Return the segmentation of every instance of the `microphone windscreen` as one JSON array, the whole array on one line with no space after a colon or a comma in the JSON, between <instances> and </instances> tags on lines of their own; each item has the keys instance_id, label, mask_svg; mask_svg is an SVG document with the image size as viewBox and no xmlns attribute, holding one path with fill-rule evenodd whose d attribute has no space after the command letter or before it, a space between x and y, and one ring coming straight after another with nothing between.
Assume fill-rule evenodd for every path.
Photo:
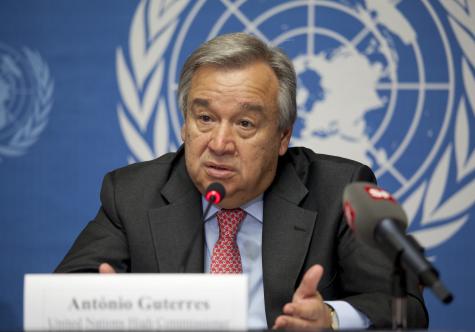
<instances>
[{"instance_id":1,"label":"microphone windscreen","mask_svg":"<svg viewBox=\"0 0 475 332\"><path fill-rule=\"evenodd\" d=\"M214 182L210 184L206 190L205 197L207 201L210 201L213 197L213 204L217 204L224 199L225 195L225 190L224 186L220 183L218 182Z\"/></svg>"},{"instance_id":2,"label":"microphone windscreen","mask_svg":"<svg viewBox=\"0 0 475 332\"><path fill-rule=\"evenodd\" d=\"M343 196L343 206L346 218L349 225L353 230L357 238L374 247L378 247L374 234L376 229L381 221L385 219L390 219L398 222L402 229L406 228L408 223L406 214L402 208L392 196L386 191L376 186L375 184L366 182L355 182L346 186Z\"/></svg>"}]
</instances>

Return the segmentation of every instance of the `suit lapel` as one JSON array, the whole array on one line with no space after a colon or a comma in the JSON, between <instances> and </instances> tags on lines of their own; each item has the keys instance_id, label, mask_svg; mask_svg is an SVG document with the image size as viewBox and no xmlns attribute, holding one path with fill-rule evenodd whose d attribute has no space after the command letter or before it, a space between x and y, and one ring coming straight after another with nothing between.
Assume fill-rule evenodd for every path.
<instances>
[{"instance_id":1,"label":"suit lapel","mask_svg":"<svg viewBox=\"0 0 475 332\"><path fill-rule=\"evenodd\" d=\"M161 194L165 201L165 205L159 208L153 209L149 211L149 219L159 271L167 273L180 272L200 273L204 271L204 248L203 225L201 222L202 215L201 196L193 184L186 171L184 158L180 158L172 172L168 181L162 189ZM189 250L189 258L187 254L187 250Z\"/></svg>"},{"instance_id":2,"label":"suit lapel","mask_svg":"<svg viewBox=\"0 0 475 332\"><path fill-rule=\"evenodd\" d=\"M299 204L309 192L299 178L294 168L289 164L284 164L276 176L276 180L265 196L264 207L263 239L262 246L264 291L267 321L270 327L281 312L283 304L290 301L296 286L297 280L302 270L314 228L317 212L301 208Z\"/></svg>"}]
</instances>

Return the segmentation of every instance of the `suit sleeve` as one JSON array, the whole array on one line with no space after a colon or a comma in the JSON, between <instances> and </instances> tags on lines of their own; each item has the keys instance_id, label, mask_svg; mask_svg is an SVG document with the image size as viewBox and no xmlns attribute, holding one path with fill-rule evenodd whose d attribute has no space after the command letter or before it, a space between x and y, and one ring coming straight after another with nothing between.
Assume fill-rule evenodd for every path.
<instances>
[{"instance_id":1,"label":"suit sleeve","mask_svg":"<svg viewBox=\"0 0 475 332\"><path fill-rule=\"evenodd\" d=\"M375 328L386 328L391 327L392 320L391 307L391 285L392 263L381 252L366 245L355 239L343 215L339 230L339 245L338 249L341 284L343 288L344 300L368 317ZM407 305L408 321L408 328L428 328L428 316L420 289L414 275L408 274L408 301ZM351 181L363 181L376 182L373 172L367 166L360 166L353 174Z\"/></svg>"},{"instance_id":2,"label":"suit sleeve","mask_svg":"<svg viewBox=\"0 0 475 332\"><path fill-rule=\"evenodd\" d=\"M84 229L76 240L71 248L54 272L59 273L86 272L98 272L98 268L101 263L108 263L113 266L117 272L128 272L130 259L127 240L123 226L116 208L114 180L114 173L109 173L104 178L101 191L101 206L97 215Z\"/></svg>"}]
</instances>

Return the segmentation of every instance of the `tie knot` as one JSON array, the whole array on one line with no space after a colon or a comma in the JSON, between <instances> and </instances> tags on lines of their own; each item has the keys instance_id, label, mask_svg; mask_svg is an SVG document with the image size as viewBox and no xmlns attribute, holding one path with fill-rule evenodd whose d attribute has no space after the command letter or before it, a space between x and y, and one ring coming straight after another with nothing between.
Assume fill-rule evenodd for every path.
<instances>
[{"instance_id":1,"label":"tie knot","mask_svg":"<svg viewBox=\"0 0 475 332\"><path fill-rule=\"evenodd\" d=\"M235 238L239 224L241 223L244 218L246 213L240 207L235 209L221 209L217 214L217 219L220 231L220 236L231 238Z\"/></svg>"}]
</instances>

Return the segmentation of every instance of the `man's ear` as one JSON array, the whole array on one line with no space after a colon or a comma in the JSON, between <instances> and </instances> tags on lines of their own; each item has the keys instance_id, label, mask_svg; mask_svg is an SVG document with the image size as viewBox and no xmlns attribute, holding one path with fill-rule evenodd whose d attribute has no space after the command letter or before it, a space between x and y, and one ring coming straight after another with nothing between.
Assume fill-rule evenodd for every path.
<instances>
[{"instance_id":1,"label":"man's ear","mask_svg":"<svg viewBox=\"0 0 475 332\"><path fill-rule=\"evenodd\" d=\"M183 142L185 142L186 132L186 120L185 120L183 125L182 126L180 131L181 137Z\"/></svg>"},{"instance_id":2,"label":"man's ear","mask_svg":"<svg viewBox=\"0 0 475 332\"><path fill-rule=\"evenodd\" d=\"M292 128L286 128L281 134L280 144L279 151L279 156L281 156L285 154L288 148L292 134Z\"/></svg>"}]
</instances>

